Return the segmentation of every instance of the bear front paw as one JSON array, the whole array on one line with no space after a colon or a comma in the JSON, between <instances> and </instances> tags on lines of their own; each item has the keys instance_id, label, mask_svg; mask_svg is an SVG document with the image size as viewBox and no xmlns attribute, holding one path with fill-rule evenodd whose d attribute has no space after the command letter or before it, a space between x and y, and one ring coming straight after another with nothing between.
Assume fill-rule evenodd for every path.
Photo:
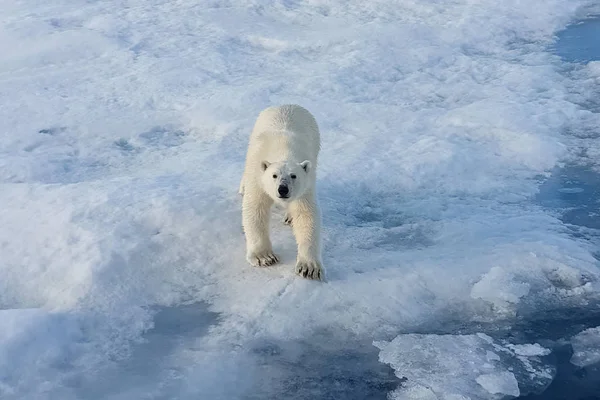
<instances>
[{"instance_id":1,"label":"bear front paw","mask_svg":"<svg viewBox=\"0 0 600 400\"><path fill-rule=\"evenodd\" d=\"M247 261L252 265L256 267L260 267L269 266L276 264L279 260L278 256L277 256L270 250L267 251L250 253L247 257Z\"/></svg>"},{"instance_id":2,"label":"bear front paw","mask_svg":"<svg viewBox=\"0 0 600 400\"><path fill-rule=\"evenodd\" d=\"M298 261L295 269L297 274L302 276L305 278L317 280L322 280L322 274L323 276L322 268L321 264L317 261Z\"/></svg>"}]
</instances>

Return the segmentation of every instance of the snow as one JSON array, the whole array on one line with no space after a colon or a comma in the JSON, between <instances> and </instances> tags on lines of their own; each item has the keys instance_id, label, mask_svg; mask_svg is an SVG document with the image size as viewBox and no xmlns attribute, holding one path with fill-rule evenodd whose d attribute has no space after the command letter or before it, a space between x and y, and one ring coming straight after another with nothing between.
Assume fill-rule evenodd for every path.
<instances>
[{"instance_id":1,"label":"snow","mask_svg":"<svg viewBox=\"0 0 600 400\"><path fill-rule=\"evenodd\" d=\"M456 400L477 393L487 397L515 393L513 377L520 387L542 387L551 377L539 348L516 348L474 335L410 336L405 333L437 331L447 323L491 323L590 306L600 301L598 263L588 242L572 235L560 218L533 201L543 179L566 160L573 160L584 146L597 153L597 144L580 134L594 128L598 116L584 107L598 81L598 65L593 63L567 75L561 73L562 60L548 52L556 34L593 5L592 1L363 1L310 0L164 1L6 0L0 16L0 342L0 397L48 399L192 398L235 399L262 390L262 398L284 397L296 388L311 397L311 382L330 382L328 359L340 360L341 375L361 377L378 365L347 360L349 343L370 343L355 357L377 356L372 341L391 343L380 357L400 372L394 346L424 340L434 354L433 365L444 366L459 354L473 360L476 370L463 379L424 368L416 383L438 375L440 385L451 387ZM299 103L315 114L323 133L318 185L323 217L325 283L310 282L294 276L295 243L289 229L273 220L273 243L284 262L270 269L253 269L245 263L238 187L249 132L259 111L272 104ZM157 308L172 316L192 307L207 311L181 318L198 320L192 329L161 329ZM272 356L254 349L257 342L279 345L281 369L271 367ZM420 384L409 389L426 399L435 390ZM539 379L511 370L516 364ZM413 365L421 365L420 354L412 352ZM350 384L336 381L331 390Z\"/></svg>"},{"instance_id":2,"label":"snow","mask_svg":"<svg viewBox=\"0 0 600 400\"><path fill-rule=\"evenodd\" d=\"M539 352L523 356L522 352L514 350L511 343L495 341L486 334L458 335L407 334L398 336L390 342L375 342L375 346L380 347L380 361L389 364L394 368L398 377L407 379L405 385L394 393L396 399L452 399L456 398L487 399L504 398L501 396L517 396L521 393L519 383L528 390L543 388L553 379L553 371L537 357L548 353Z\"/></svg>"},{"instance_id":3,"label":"snow","mask_svg":"<svg viewBox=\"0 0 600 400\"><path fill-rule=\"evenodd\" d=\"M573 354L570 361L576 366L583 367L598 363L600 362L600 327L596 327L594 328L590 328L583 331L571 338L571 344L573 348Z\"/></svg>"}]
</instances>

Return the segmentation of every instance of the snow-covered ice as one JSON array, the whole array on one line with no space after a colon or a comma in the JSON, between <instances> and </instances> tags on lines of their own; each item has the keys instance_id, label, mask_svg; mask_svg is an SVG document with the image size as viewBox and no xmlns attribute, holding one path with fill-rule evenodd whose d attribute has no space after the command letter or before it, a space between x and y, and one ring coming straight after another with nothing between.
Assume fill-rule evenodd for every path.
<instances>
[{"instance_id":1,"label":"snow-covered ice","mask_svg":"<svg viewBox=\"0 0 600 400\"><path fill-rule=\"evenodd\" d=\"M591 309L600 304L599 273L594 244L574 232L561 217L535 200L543 181L565 163L591 163L600 146L593 140L600 118L592 106L600 75L596 61L565 72L564 61L550 52L556 33L597 9L593 0L509 1L474 0L434 1L235 0L170 1L4 0L0 6L0 293L0 399L254 398L309 397L368 398L374 386L356 384L367 375L380 393L395 390L383 369L392 364L397 375L407 375L396 347L425 340L436 356L432 366L446 365L458 354L472 358L476 368L465 378L439 379L452 387L456 399L471 396L513 396L547 384L545 350L527 342L504 342L477 334L427 335L450 326L509 324L539 315ZM293 275L295 247L290 230L274 220L274 245L284 261L273 268L255 269L245 263L238 188L249 132L258 112L268 105L294 102L315 113L323 134L318 185L323 217L325 283L309 282ZM440 370L424 370L422 353L406 352L424 375L413 374L409 389L425 398L436 391L419 383L441 376ZM371 343L389 343L381 353ZM545 378L532 385L530 375Z\"/></svg>"}]
</instances>

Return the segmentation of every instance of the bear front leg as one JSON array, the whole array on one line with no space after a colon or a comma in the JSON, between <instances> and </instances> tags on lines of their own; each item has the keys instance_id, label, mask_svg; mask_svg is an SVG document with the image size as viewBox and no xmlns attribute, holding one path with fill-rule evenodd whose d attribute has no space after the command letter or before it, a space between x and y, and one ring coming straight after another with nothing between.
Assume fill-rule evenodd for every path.
<instances>
[{"instance_id":1,"label":"bear front leg","mask_svg":"<svg viewBox=\"0 0 600 400\"><path fill-rule=\"evenodd\" d=\"M246 258L249 263L254 266L271 266L279 261L278 257L273 253L272 246L269 236L269 229L270 209L273 202L268 196L260 194L256 195L250 191L246 191L243 198L242 211L242 215L243 227L246 239L246 248L247 246Z\"/></svg>"},{"instance_id":2,"label":"bear front leg","mask_svg":"<svg viewBox=\"0 0 600 400\"><path fill-rule=\"evenodd\" d=\"M324 277L320 251L320 211L313 195L299 200L293 203L290 208L290 215L293 220L292 226L298 247L297 263L295 269L296 273L306 278L320 280Z\"/></svg>"}]
</instances>

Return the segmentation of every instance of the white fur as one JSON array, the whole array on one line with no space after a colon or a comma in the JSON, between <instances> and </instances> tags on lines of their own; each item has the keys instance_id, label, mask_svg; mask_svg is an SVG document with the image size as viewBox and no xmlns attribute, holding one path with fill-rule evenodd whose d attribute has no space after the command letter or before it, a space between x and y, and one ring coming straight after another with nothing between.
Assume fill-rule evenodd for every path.
<instances>
[{"instance_id":1,"label":"white fur","mask_svg":"<svg viewBox=\"0 0 600 400\"><path fill-rule=\"evenodd\" d=\"M242 216L247 249L246 257L249 263L256 266L268 266L278 262L278 257L274 254L269 236L270 209L275 202L287 209L286 223L291 223L298 247L296 273L312 279L321 279L323 274L322 267L320 243L321 216L316 197L316 176L317 160L320 147L320 133L315 119L309 111L297 105L283 105L265 109L259 114L250 137L245 168L239 191L243 195ZM283 199L277 190L282 185L289 189L288 198Z\"/></svg>"}]
</instances>

